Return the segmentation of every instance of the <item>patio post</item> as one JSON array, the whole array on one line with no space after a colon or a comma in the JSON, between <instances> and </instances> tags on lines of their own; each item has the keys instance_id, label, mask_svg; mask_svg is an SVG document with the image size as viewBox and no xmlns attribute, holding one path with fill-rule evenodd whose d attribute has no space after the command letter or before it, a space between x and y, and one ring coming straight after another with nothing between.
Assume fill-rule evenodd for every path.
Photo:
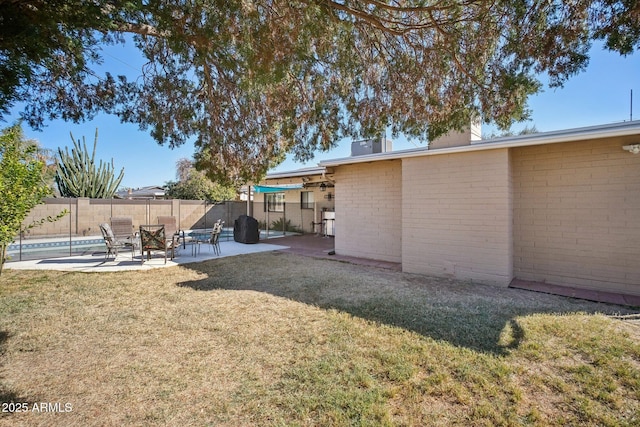
<instances>
[{"instance_id":1,"label":"patio post","mask_svg":"<svg viewBox=\"0 0 640 427\"><path fill-rule=\"evenodd\" d=\"M251 207L251 189L252 185L251 184L247 184L247 195L246 214L248 216L252 216Z\"/></svg>"}]
</instances>

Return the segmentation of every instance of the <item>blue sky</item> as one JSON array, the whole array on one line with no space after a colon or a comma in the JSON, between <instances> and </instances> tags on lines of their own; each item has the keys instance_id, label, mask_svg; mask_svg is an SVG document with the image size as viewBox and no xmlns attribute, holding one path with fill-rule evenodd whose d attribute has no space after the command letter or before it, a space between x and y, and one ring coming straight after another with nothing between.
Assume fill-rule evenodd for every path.
<instances>
[{"instance_id":1,"label":"blue sky","mask_svg":"<svg viewBox=\"0 0 640 427\"><path fill-rule=\"evenodd\" d=\"M529 104L532 111L532 120L512 127L516 131L526 126L534 125L540 132L619 122L630 120L631 90L633 90L633 120L640 120L640 52L626 57L605 51L597 44L591 51L591 59L587 70L569 80L563 88L553 89L545 87L543 92L531 98ZM166 181L175 180L175 163L182 158L191 158L194 152L192 143L173 149L159 145L146 133L139 130L137 125L120 123L116 116L100 115L90 122L75 124L62 121L47 122L43 131L35 131L25 127L27 137L38 140L41 146L56 151L58 147L72 146L70 131L76 140L85 137L89 150L92 146L96 127L99 133L96 157L105 161L113 160L117 174L124 166L125 174L121 186L135 188L152 185L163 185ZM115 75L124 74L131 75L141 68L143 61L132 46L116 46L105 49L105 61L103 68ZM315 165L322 160L345 157L350 154L350 140L344 140L333 150L317 154L313 160L304 164L288 159L273 170L284 171ZM413 148L418 142L396 139L393 146L394 150ZM2 126L9 125L18 117L16 109L13 116L7 117ZM483 124L483 135L494 129Z\"/></svg>"}]
</instances>

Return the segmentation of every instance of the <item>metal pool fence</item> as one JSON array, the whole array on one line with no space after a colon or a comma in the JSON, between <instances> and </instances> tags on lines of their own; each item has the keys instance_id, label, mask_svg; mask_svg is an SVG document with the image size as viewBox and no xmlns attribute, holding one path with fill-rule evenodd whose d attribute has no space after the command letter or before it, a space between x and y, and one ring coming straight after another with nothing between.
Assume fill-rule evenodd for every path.
<instances>
[{"instance_id":1,"label":"metal pool fence","mask_svg":"<svg viewBox=\"0 0 640 427\"><path fill-rule=\"evenodd\" d=\"M249 213L259 221L262 239L302 233L322 233L322 208L296 203L286 203L274 210L268 209L263 203L234 201L220 202L181 200L134 200L112 199L66 198L47 198L44 204L36 206L23 223L24 230L7 249L8 261L64 257L105 251L105 245L99 227L99 223L110 222L111 217L132 217L133 233L143 224L156 224L158 216L174 216L179 230L196 230L207 233L218 219L225 222L220 241L233 240L233 228L235 220L241 215ZM25 226L43 218L54 216L65 209L68 213L56 222L46 222L40 226L29 228Z\"/></svg>"}]
</instances>

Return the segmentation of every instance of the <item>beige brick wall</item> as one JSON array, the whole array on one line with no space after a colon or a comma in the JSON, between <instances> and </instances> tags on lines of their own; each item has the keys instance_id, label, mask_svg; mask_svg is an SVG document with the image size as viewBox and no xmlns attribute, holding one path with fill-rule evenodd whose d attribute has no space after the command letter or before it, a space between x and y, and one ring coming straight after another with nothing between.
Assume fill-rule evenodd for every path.
<instances>
[{"instance_id":1,"label":"beige brick wall","mask_svg":"<svg viewBox=\"0 0 640 427\"><path fill-rule=\"evenodd\" d=\"M54 216L66 208L71 212L60 220L52 223L47 222L42 225L28 230L25 234L25 238L51 237L62 236L102 236L98 225L103 222L109 222L111 217L131 217L135 231L141 224L157 224L157 216L175 216L179 227L183 229L187 229L211 227L217 219L222 218L225 222L225 226L233 227L233 220L246 212L246 204L241 202L228 202L217 205L206 204L202 201L164 200L147 200L95 199L82 198L76 199L50 198L45 200L45 204L37 205L22 224L29 224L35 220L49 216Z\"/></svg>"},{"instance_id":2,"label":"beige brick wall","mask_svg":"<svg viewBox=\"0 0 640 427\"><path fill-rule=\"evenodd\" d=\"M201 201L182 201L178 208L179 214L175 215L178 221L178 228L184 229L211 228L214 221L210 221L206 214L207 210L211 208L211 205L205 205L205 203Z\"/></svg>"},{"instance_id":3,"label":"beige brick wall","mask_svg":"<svg viewBox=\"0 0 640 427\"><path fill-rule=\"evenodd\" d=\"M336 230L335 245L336 253L359 257L396 262L402 262L402 164L400 160L394 160L341 166L335 170L336 188Z\"/></svg>"},{"instance_id":4,"label":"beige brick wall","mask_svg":"<svg viewBox=\"0 0 640 427\"><path fill-rule=\"evenodd\" d=\"M514 149L512 153L514 181L514 273L517 278L595 289L640 294L640 155L634 155L620 149L625 144L638 143L636 139L622 139L559 144Z\"/></svg>"},{"instance_id":5,"label":"beige brick wall","mask_svg":"<svg viewBox=\"0 0 640 427\"><path fill-rule=\"evenodd\" d=\"M402 262L404 271L507 286L512 278L512 236L511 215L512 209L509 153L507 149L409 158L403 160L402 177Z\"/></svg>"},{"instance_id":6,"label":"beige brick wall","mask_svg":"<svg viewBox=\"0 0 640 427\"><path fill-rule=\"evenodd\" d=\"M76 205L77 199L57 198L47 198L45 204L41 204L34 207L23 222L24 227L25 226L43 218L52 217L56 216L65 209L72 213L55 222L45 222L43 225L29 229L25 233L25 237L40 236L44 233L53 236L68 236L71 229L75 233L77 217L76 215L77 209Z\"/></svg>"}]
</instances>

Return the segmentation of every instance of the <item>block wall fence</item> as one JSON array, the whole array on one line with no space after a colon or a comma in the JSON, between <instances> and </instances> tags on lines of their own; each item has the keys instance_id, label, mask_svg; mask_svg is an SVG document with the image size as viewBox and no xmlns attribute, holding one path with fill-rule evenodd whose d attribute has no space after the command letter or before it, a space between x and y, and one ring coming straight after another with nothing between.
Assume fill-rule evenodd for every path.
<instances>
[{"instance_id":1,"label":"block wall fence","mask_svg":"<svg viewBox=\"0 0 640 427\"><path fill-rule=\"evenodd\" d=\"M68 198L46 198L44 203L36 206L30 213L23 223L24 226L47 216L55 216L65 209L70 212L60 220L53 222L46 222L42 225L31 228L24 232L23 238L51 237L60 236L101 236L99 224L103 222L109 222L111 217L132 217L134 230L143 224L157 224L157 216L175 216L179 229L194 229L211 228L214 222L221 218L227 226L233 226L233 222L239 215L246 214L247 208L246 202L231 201L219 203L213 203L202 201L180 200L134 200L112 199Z\"/></svg>"}]
</instances>

